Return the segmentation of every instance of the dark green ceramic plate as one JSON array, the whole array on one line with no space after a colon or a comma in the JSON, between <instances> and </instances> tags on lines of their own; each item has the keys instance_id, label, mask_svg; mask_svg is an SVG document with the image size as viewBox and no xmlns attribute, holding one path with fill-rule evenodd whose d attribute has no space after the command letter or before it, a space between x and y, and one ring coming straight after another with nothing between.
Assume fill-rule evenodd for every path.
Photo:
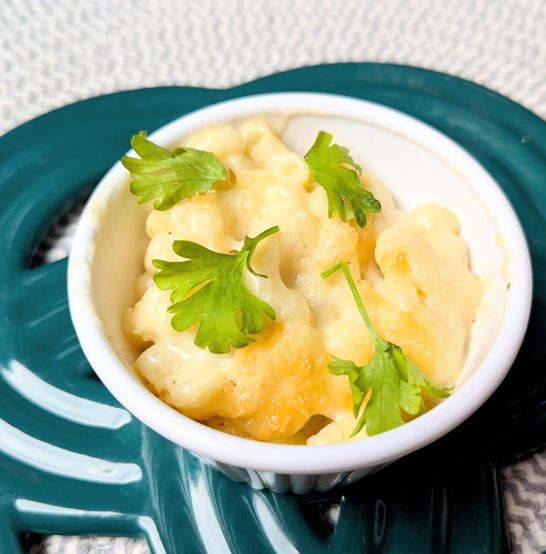
<instances>
[{"instance_id":1,"label":"dark green ceramic plate","mask_svg":"<svg viewBox=\"0 0 546 554\"><path fill-rule=\"evenodd\" d=\"M21 540L27 533L145 535L154 553L261 552L304 553L339 552L448 553L498 552L507 548L498 470L504 462L546 444L546 269L546 124L520 106L488 90L450 76L409 67L371 64L342 64L301 69L279 74L225 91L172 87L125 92L88 100L51 112L18 128L0 139L0 392L0 553L22 553ZM499 182L514 205L526 230L533 256L536 290L530 327L522 351L504 384L478 413L444 439L346 490L303 497L259 492L225 478L143 426L120 407L94 375L81 352L68 315L65 285L66 261L31 268L31 256L52 221L85 195L127 148L129 135L143 128L150 131L187 112L217 101L250 94L289 90L334 92L375 101L402 110L440 129L470 151Z\"/></svg>"}]
</instances>

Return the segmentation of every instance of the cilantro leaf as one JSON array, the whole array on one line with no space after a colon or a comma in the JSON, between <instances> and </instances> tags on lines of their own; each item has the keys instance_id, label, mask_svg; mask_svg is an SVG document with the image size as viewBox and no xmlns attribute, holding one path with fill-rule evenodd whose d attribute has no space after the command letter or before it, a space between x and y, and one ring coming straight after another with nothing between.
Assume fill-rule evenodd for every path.
<instances>
[{"instance_id":1,"label":"cilantro leaf","mask_svg":"<svg viewBox=\"0 0 546 554\"><path fill-rule=\"evenodd\" d=\"M215 354L229 352L231 347L243 348L255 340L249 335L261 332L264 326L264 317L274 320L276 316L272 307L252 294L247 288L243 278L243 271L245 267L253 274L262 277L266 277L255 272L250 263L256 247L260 241L279 231L279 227L275 226L264 231L256 237L246 237L242 248L238 253L224 254L212 251L194 242L182 240L174 241L173 249L177 255L188 259L182 262L173 262L154 259L152 264L160 270L154 277L155 285L162 290L173 290L171 297L172 304L168 311L174 314L170 324L178 331L184 331L196 322L200 322L194 342L197 346L208 349Z\"/></svg>"},{"instance_id":2,"label":"cilantro leaf","mask_svg":"<svg viewBox=\"0 0 546 554\"><path fill-rule=\"evenodd\" d=\"M448 397L451 390L433 385L406 357L398 346L380 338L370 320L355 283L346 263L342 262L322 273L322 277L326 278L338 270L342 270L348 283L362 318L374 342L375 352L372 360L360 368L353 362L333 357L328 367L332 374L348 376L353 398L353 412L357 421L351 435L356 435L365 425L368 435L378 434L403 424L402 411L410 415L417 415L425 409L422 395L423 391L440 398ZM369 395L365 408L361 411L362 404Z\"/></svg>"},{"instance_id":3,"label":"cilantro leaf","mask_svg":"<svg viewBox=\"0 0 546 554\"><path fill-rule=\"evenodd\" d=\"M133 179L130 186L131 192L138 197L138 203L145 203L154 199L154 208L161 211L169 209L180 201L196 194L209 192L216 182L226 180L228 175L226 168L221 164L213 153L190 148L176 148L172 152L149 141L145 130L132 137L131 146L141 159L125 156L121 159L121 163L130 172Z\"/></svg>"},{"instance_id":4,"label":"cilantro leaf","mask_svg":"<svg viewBox=\"0 0 546 554\"><path fill-rule=\"evenodd\" d=\"M381 211L381 205L371 192L365 189L360 181L361 168L352 159L347 148L331 143L333 136L329 133L320 131L309 151L305 154L304 158L311 172L312 178L325 189L328 201L328 216L331 218L337 215L343 221L355 219L358 225L363 228L367 222L366 212L371 213L377 213Z\"/></svg>"}]
</instances>

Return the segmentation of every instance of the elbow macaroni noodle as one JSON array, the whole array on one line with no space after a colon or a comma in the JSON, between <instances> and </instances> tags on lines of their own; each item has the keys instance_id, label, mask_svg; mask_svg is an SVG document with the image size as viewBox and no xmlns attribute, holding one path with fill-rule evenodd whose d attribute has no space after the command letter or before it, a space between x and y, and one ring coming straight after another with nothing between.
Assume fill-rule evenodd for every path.
<instances>
[{"instance_id":1,"label":"elbow macaroni noodle","mask_svg":"<svg viewBox=\"0 0 546 554\"><path fill-rule=\"evenodd\" d=\"M388 192L379 183L367 179L364 184L382 201L382 213L372 216L363 230L354 223L328 218L326 194L321 187L315 187L302 157L288 150L265 119L249 119L238 124L207 128L192 135L184 145L214 152L230 173L230 179L206 195L197 195L165 212L151 211L146 230L150 240L145 259L145 272L136 285L140 299L125 315L126 332L141 345L142 352L136 363L137 370L154 393L185 415L224 431L258 440L302 444L323 444L347 440L355 424L348 378L331 374L327 367L329 354L363 364L373 356L373 346L345 281L340 273L323 281L320 272L338 261L348 261L365 304L380 336L400 346L408 357L439 386L452 386L463 366L467 336L482 292L477 278L469 272L466 245L459 236L459 222L451 212L435 204L424 205L407 214L396 209ZM215 355L194 345L195 326L181 333L170 327L169 292L154 287L152 259L177 260L172 250L173 240L192 240L220 253L240 248L245 235L253 236L276 224L282 230L258 245L252 266L267 279L244 274L251 291L274 308L277 315L249 347ZM365 437L365 429L352 439Z\"/></svg>"}]
</instances>

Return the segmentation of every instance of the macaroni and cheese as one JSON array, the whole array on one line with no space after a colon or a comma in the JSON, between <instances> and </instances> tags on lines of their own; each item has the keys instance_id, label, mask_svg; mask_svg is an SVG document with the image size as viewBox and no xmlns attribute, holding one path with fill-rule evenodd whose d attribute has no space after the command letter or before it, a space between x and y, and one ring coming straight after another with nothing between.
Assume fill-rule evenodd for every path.
<instances>
[{"instance_id":1,"label":"macaroni and cheese","mask_svg":"<svg viewBox=\"0 0 546 554\"><path fill-rule=\"evenodd\" d=\"M327 368L330 355L364 364L373 356L374 344L362 322L350 291L341 274L322 280L320 272L342 260L348 262L373 324L383 338L399 346L413 363L439 386L452 386L464 364L466 340L482 292L477 278L470 272L466 245L459 236L459 221L450 211L436 204L423 205L407 214L397 210L387 189L364 172L363 183L382 203L381 214L371 214L366 227L328 217L326 192L313 182L304 159L284 146L267 119L253 119L204 129L189 137L184 146L213 152L229 172L229 178L205 194L198 194L165 211L151 210L145 227L150 240L144 263L145 271L137 282L139 302L125 314L125 329L142 350L135 367L146 383L161 399L187 416L223 431L257 440L301 444L324 444L348 440L355 423L350 385L346 377L333 375ZM171 327L170 293L154 286L152 259L180 261L172 249L173 240L191 240L219 253L240 250L244 236L254 236L277 224L281 230L258 245L252 260L253 268L268 279L245 272L248 289L275 309L276 321L265 321L265 328L250 346L219 355L194 345L196 325L180 333ZM366 436L365 428L350 440Z\"/></svg>"}]
</instances>

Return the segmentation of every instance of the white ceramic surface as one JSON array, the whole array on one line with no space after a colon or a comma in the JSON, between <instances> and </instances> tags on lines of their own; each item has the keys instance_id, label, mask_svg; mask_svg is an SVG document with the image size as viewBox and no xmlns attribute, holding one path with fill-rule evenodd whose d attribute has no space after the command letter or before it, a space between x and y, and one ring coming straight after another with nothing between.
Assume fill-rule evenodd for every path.
<instances>
[{"instance_id":1,"label":"white ceramic surface","mask_svg":"<svg viewBox=\"0 0 546 554\"><path fill-rule=\"evenodd\" d=\"M314 488L324 491L338 484L353 481L439 438L472 414L498 386L509 369L521 344L528 320L532 290L530 260L522 230L512 208L494 181L470 155L442 134L412 118L373 103L336 96L305 93L286 93L249 97L218 104L180 118L152 135L152 140L167 147L205 125L262 113L313 114L292 119L282 137L291 147L301 151L320 126L334 133L336 140L350 148L355 160L385 183L403 209L434 199L453 210L462 222L462 233L469 245L473 270L481 275L485 292L472 333L465 369L454 393L436 408L401 427L360 441L326 446L298 446L262 443L225 434L189 419L160 401L143 386L131 368L133 352L124 342L120 314L134 299L127 284L140 270L143 250L121 247L143 233L144 213L128 192L129 175L118 162L102 180L89 201L78 226L69 263L68 286L71 315L84 352L102 381L129 411L160 434L198 454L232 478L249 482L253 486L302 493ZM96 286L108 280L109 289Z\"/></svg>"}]
</instances>

